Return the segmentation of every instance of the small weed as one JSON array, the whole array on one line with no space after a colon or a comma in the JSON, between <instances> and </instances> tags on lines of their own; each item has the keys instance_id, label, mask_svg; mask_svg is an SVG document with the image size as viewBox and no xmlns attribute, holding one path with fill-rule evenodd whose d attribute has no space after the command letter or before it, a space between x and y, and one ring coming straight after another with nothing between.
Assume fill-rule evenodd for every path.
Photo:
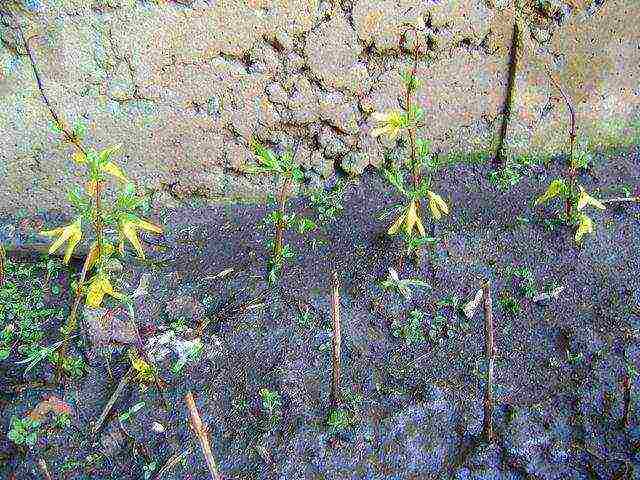
<instances>
[{"instance_id":1,"label":"small weed","mask_svg":"<svg viewBox=\"0 0 640 480\"><path fill-rule=\"evenodd\" d=\"M394 268L388 267L388 277L384 280L381 283L382 288L396 291L407 300L410 300L412 296L411 286L427 287L431 286L427 282L416 279L400 279L398 274Z\"/></svg>"},{"instance_id":2,"label":"small weed","mask_svg":"<svg viewBox=\"0 0 640 480\"><path fill-rule=\"evenodd\" d=\"M519 291L527 298L531 299L537 294L537 290L533 273L529 268L524 266L522 267L509 267L506 272L516 280L516 285Z\"/></svg>"},{"instance_id":3,"label":"small weed","mask_svg":"<svg viewBox=\"0 0 640 480\"><path fill-rule=\"evenodd\" d=\"M280 420L282 413L281 409L282 407L282 401L280 395L277 391L272 391L267 388L262 388L259 392L261 400L261 408L262 412L265 416L266 421L262 426L265 430L270 430L275 427Z\"/></svg>"},{"instance_id":4,"label":"small weed","mask_svg":"<svg viewBox=\"0 0 640 480\"><path fill-rule=\"evenodd\" d=\"M331 434L335 434L344 431L349 428L352 422L352 418L350 414L347 410L341 409L332 409L329 413L327 420L327 425L329 430Z\"/></svg>"},{"instance_id":5,"label":"small weed","mask_svg":"<svg viewBox=\"0 0 640 480\"><path fill-rule=\"evenodd\" d=\"M512 315L517 315L521 312L522 308L519 302L515 299L507 292L503 292L499 298L498 297L498 302L502 309L506 312Z\"/></svg>"},{"instance_id":6,"label":"small weed","mask_svg":"<svg viewBox=\"0 0 640 480\"><path fill-rule=\"evenodd\" d=\"M583 352L573 353L568 350L566 350L566 357L568 362L573 365L577 365L583 362L585 358Z\"/></svg>"},{"instance_id":7,"label":"small weed","mask_svg":"<svg viewBox=\"0 0 640 480\"><path fill-rule=\"evenodd\" d=\"M40 422L29 417L20 418L13 415L10 422L10 428L7 434L8 439L18 445L22 445L33 446L37 442L40 432L39 428L42 424Z\"/></svg>"},{"instance_id":8,"label":"small weed","mask_svg":"<svg viewBox=\"0 0 640 480\"><path fill-rule=\"evenodd\" d=\"M335 220L338 215L342 214L344 210L343 199L345 190L348 184L348 181L339 180L330 191L326 191L323 189L317 189L312 191L309 195L309 199L320 221L325 222Z\"/></svg>"},{"instance_id":9,"label":"small weed","mask_svg":"<svg viewBox=\"0 0 640 480\"><path fill-rule=\"evenodd\" d=\"M406 322L402 323L396 320L391 325L393 336L404 339L408 345L423 343L426 339L423 327L424 317L424 313L417 309L411 311Z\"/></svg>"},{"instance_id":10,"label":"small weed","mask_svg":"<svg viewBox=\"0 0 640 480\"><path fill-rule=\"evenodd\" d=\"M119 421L123 423L127 421L145 406L145 403L146 402L142 401L135 404L127 410L121 413L120 413L118 417Z\"/></svg>"}]
</instances>

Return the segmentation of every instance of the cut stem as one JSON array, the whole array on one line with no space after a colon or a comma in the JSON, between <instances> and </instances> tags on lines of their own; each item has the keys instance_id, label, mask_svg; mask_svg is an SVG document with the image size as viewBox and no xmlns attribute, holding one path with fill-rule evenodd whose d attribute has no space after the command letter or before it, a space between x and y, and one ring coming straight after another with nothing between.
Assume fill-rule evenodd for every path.
<instances>
[{"instance_id":1,"label":"cut stem","mask_svg":"<svg viewBox=\"0 0 640 480\"><path fill-rule=\"evenodd\" d=\"M284 233L286 225L284 220L286 204L290 182L290 177L286 176L284 180L278 198L278 209L280 217L276 225L276 229L275 236L273 256L276 263L280 262L283 249Z\"/></svg>"},{"instance_id":2,"label":"cut stem","mask_svg":"<svg viewBox=\"0 0 640 480\"><path fill-rule=\"evenodd\" d=\"M630 427L631 396L631 384L630 380L629 375L625 375L622 381L623 397L623 412L622 425L626 428Z\"/></svg>"},{"instance_id":3,"label":"cut stem","mask_svg":"<svg viewBox=\"0 0 640 480\"><path fill-rule=\"evenodd\" d=\"M337 273L333 272L331 276L331 308L333 333L332 342L332 356L333 364L332 381L330 399L331 407L336 409L339 405L341 400L340 389L341 367L341 333L340 310L340 299L339 292L340 286Z\"/></svg>"},{"instance_id":4,"label":"cut stem","mask_svg":"<svg viewBox=\"0 0 640 480\"><path fill-rule=\"evenodd\" d=\"M484 440L490 444L493 440L493 426L492 421L494 406L494 394L493 390L494 374L495 351L494 340L494 331L492 305L491 288L490 282L487 280L482 284L483 296L483 302L485 321L485 355L487 367L487 378L485 387L484 404L483 435Z\"/></svg>"},{"instance_id":5,"label":"cut stem","mask_svg":"<svg viewBox=\"0 0 640 480\"><path fill-rule=\"evenodd\" d=\"M208 432L206 427L202 422L192 394L189 390L185 397L186 404L189 411L190 423L197 436L210 473L212 480L222 480L217 465L213 456L208 437Z\"/></svg>"},{"instance_id":6,"label":"cut stem","mask_svg":"<svg viewBox=\"0 0 640 480\"><path fill-rule=\"evenodd\" d=\"M121 379L116 388L114 392L109 399L96 423L92 429L92 434L95 435L99 432L103 425L105 420L111 411L115 403L130 380L133 373L133 368L131 367L125 374Z\"/></svg>"}]
</instances>

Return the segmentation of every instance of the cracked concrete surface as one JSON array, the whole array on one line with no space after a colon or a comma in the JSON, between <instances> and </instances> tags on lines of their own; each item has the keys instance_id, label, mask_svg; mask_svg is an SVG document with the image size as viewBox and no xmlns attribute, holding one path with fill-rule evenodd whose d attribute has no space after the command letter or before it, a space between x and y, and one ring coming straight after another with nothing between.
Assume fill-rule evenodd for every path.
<instances>
[{"instance_id":1,"label":"cracked concrete surface","mask_svg":"<svg viewBox=\"0 0 640 480\"><path fill-rule=\"evenodd\" d=\"M83 118L89 125L87 143L99 147L116 143L124 146L120 161L132 178L164 199L204 196L212 200L263 198L272 179L242 176L242 166L252 158L247 144L253 135L279 150L300 141L299 158L312 185L320 184L340 169L354 175L379 164L395 144L370 138L371 112L400 106L399 74L410 66L411 38L403 45L398 38L405 24L416 26L424 52L418 65L423 84L417 95L428 119L422 135L433 140L437 154L462 159L494 151L504 104L513 18L512 2L476 0L251 0L151 2L132 0L42 0L35 2L33 16L20 18L28 31L50 100L70 123ZM515 106L506 144L510 157L526 154L549 155L561 152L566 142L567 115L543 70L548 64L575 100L582 135L592 148L604 148L640 139L640 39L634 19L640 17L640 4L633 0L566 2L556 11L541 11L525 0L525 41L516 81ZM0 210L48 208L65 198L64 184L76 179L76 169L70 158L70 151L49 128L50 118L39 96L27 57L11 51L12 31L0 23L0 121L4 134L0 139Z\"/></svg>"}]
</instances>

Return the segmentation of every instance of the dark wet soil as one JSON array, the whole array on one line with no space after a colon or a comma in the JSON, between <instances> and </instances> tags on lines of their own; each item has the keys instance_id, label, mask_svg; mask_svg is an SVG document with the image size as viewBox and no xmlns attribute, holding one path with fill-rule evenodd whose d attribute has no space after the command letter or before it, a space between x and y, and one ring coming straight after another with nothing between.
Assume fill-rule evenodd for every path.
<instances>
[{"instance_id":1,"label":"dark wet soil","mask_svg":"<svg viewBox=\"0 0 640 480\"><path fill-rule=\"evenodd\" d=\"M53 479L209 479L197 439L190 429L184 395L191 390L209 431L213 450L225 479L640 479L640 428L638 417L640 342L640 205L625 205L592 214L597 229L579 248L573 241L573 230L550 226L554 207L533 209L533 200L560 171L560 161L545 168L535 166L517 187L503 191L487 180L489 165L457 165L437 175L438 190L452 203L452 214L434 228L438 246L425 250L420 267L403 258L399 242L384 235L388 221L376 217L399 200L374 172L346 188L343 213L303 238L291 232L288 239L296 254L274 288L265 282L268 231L258 225L269 207L240 205L192 206L161 212L159 220L167 227L166 250L157 248L148 265L126 264L119 285L133 291L143 273L151 273L149 293L136 299L136 321L144 341L159 336L173 323L178 339L201 338L203 349L176 373L174 352L156 363L164 385L162 397L154 385L128 384L98 435L90 431L130 363L123 346L94 347L82 327L71 353L83 357L88 365L85 375L68 381L65 388L39 387L31 382L52 380L53 370L44 361L24 375L14 356L0 362L2 433L8 431L11 416L22 417L50 394L60 397L72 407L71 425L44 427L35 447L22 448L0 435L0 479L42 479L36 461L44 459ZM483 279L492 281L497 353L495 443L487 446L480 441L484 379L484 322L481 310L469 321L441 301L455 297L465 302L472 298ZM336 433L326 425L331 374L330 273L336 270L341 282L343 397L350 425ZM640 149L597 157L594 169L580 181L600 198L620 196L620 186L640 186ZM415 287L410 301L379 286L391 266L403 277L425 280L430 287ZM396 322L405 323L412 309L422 310L424 340L411 344L393 334ZM530 270L530 290L565 286L559 299L534 305L513 269ZM269 420L258 393L263 387L280 394L282 405ZM64 310L46 320L45 345L59 341ZM631 412L629 426L620 425L624 406L622 378L631 376ZM70 299L66 290L45 301L63 310ZM314 216L306 200L293 201L291 209ZM117 416L143 401L145 405L122 422ZM60 272L55 280L68 288L69 276ZM173 467L161 470L169 459L182 455ZM15 264L28 264L34 260L13 257ZM46 213L37 217L52 222L52 213Z\"/></svg>"}]
</instances>

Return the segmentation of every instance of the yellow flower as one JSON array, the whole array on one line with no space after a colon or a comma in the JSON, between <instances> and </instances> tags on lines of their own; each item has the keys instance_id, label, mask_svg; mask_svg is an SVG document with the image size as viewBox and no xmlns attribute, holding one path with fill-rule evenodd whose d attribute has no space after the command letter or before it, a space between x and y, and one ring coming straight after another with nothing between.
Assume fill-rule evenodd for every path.
<instances>
[{"instance_id":1,"label":"yellow flower","mask_svg":"<svg viewBox=\"0 0 640 480\"><path fill-rule=\"evenodd\" d=\"M578 228L575 235L575 241L579 243L584 235L593 233L594 229L592 220L585 214L581 214L579 220Z\"/></svg>"},{"instance_id":2,"label":"yellow flower","mask_svg":"<svg viewBox=\"0 0 640 480\"><path fill-rule=\"evenodd\" d=\"M88 272L99 259L98 250L98 246L97 242L94 242L91 247L89 251L89 257L87 267ZM110 256L113 252L114 248L112 244L108 242L103 242L102 246L102 250L101 254L106 256Z\"/></svg>"},{"instance_id":3,"label":"yellow flower","mask_svg":"<svg viewBox=\"0 0 640 480\"><path fill-rule=\"evenodd\" d=\"M404 125L402 113L398 110L392 110L387 113L375 112L372 116L372 118L381 125L375 128L371 132L371 134L374 138L385 134L391 140L395 139Z\"/></svg>"},{"instance_id":4,"label":"yellow flower","mask_svg":"<svg viewBox=\"0 0 640 480\"><path fill-rule=\"evenodd\" d=\"M590 196L581 185L580 187L580 192L577 205L577 210L582 210L585 206L590 205L596 208L603 210L607 207L598 200Z\"/></svg>"},{"instance_id":5,"label":"yellow flower","mask_svg":"<svg viewBox=\"0 0 640 480\"><path fill-rule=\"evenodd\" d=\"M447 205L441 197L441 196L431 191L427 191L427 195L429 199L429 207L432 214L433 218L437 220L441 219L443 214L449 214L449 209Z\"/></svg>"},{"instance_id":6,"label":"yellow flower","mask_svg":"<svg viewBox=\"0 0 640 480\"><path fill-rule=\"evenodd\" d=\"M163 232L162 228L156 225L138 218L134 215L126 214L121 216L119 224L120 232L120 241L119 250L122 255L124 251L124 238L127 238L137 252L140 258L145 258L143 249L137 235L137 229L143 229L158 234L164 233Z\"/></svg>"},{"instance_id":7,"label":"yellow flower","mask_svg":"<svg viewBox=\"0 0 640 480\"><path fill-rule=\"evenodd\" d=\"M407 235L411 235L415 227L421 237L427 235L419 215L419 204L416 200L412 200L407 208L400 215L389 228L387 233L390 235L396 235L400 230L400 228L404 226L404 230Z\"/></svg>"},{"instance_id":8,"label":"yellow flower","mask_svg":"<svg viewBox=\"0 0 640 480\"><path fill-rule=\"evenodd\" d=\"M534 205L536 206L542 203L544 203L560 194L565 187L564 181L560 180L561 179L556 179L550 183L545 193L536 199Z\"/></svg>"},{"instance_id":9,"label":"yellow flower","mask_svg":"<svg viewBox=\"0 0 640 480\"><path fill-rule=\"evenodd\" d=\"M86 305L92 308L96 308L100 307L104 298L105 294L109 295L115 298L122 300L126 298L124 294L115 291L109 279L105 274L100 273L91 278L87 291Z\"/></svg>"},{"instance_id":10,"label":"yellow flower","mask_svg":"<svg viewBox=\"0 0 640 480\"><path fill-rule=\"evenodd\" d=\"M109 158L120 149L120 146L115 146L113 147L109 147L101 151L99 155L102 160L100 170L103 172L113 176L124 183L129 181L123 171L118 165L111 161L103 161ZM87 157L83 152L77 151L72 157L75 162L79 164L83 164L87 162Z\"/></svg>"},{"instance_id":11,"label":"yellow flower","mask_svg":"<svg viewBox=\"0 0 640 480\"><path fill-rule=\"evenodd\" d=\"M74 249L81 239L82 238L81 221L81 217L78 217L74 222L64 227L55 228L54 230L41 231L40 234L50 237L58 237L51 245L48 252L51 254L55 253L65 242L68 242L65 252L64 259L64 263L68 264Z\"/></svg>"}]
</instances>

